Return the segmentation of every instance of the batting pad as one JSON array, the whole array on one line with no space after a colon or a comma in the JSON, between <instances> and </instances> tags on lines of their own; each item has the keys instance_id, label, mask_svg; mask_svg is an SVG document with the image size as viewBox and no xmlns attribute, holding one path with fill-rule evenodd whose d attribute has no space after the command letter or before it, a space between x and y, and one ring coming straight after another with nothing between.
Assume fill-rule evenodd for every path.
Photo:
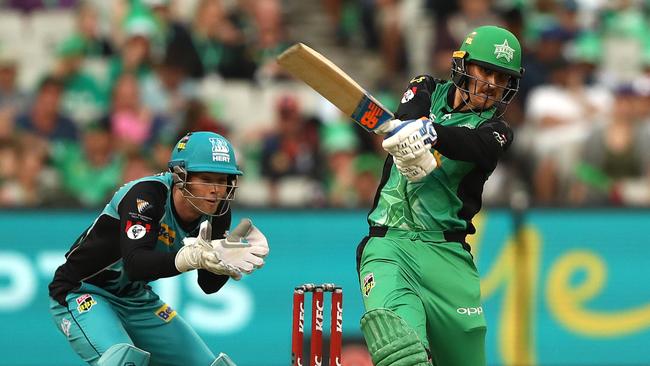
<instances>
[{"instance_id":1,"label":"batting pad","mask_svg":"<svg viewBox=\"0 0 650 366\"><path fill-rule=\"evenodd\" d=\"M374 309L364 314L361 320L361 329L363 333L374 364L377 366L431 366L428 360L428 356L425 347L413 329L409 327L407 323L392 311L387 309Z\"/></svg>"},{"instance_id":2,"label":"batting pad","mask_svg":"<svg viewBox=\"0 0 650 366\"><path fill-rule=\"evenodd\" d=\"M213 362L210 366L236 366L236 364L224 353L220 353L218 357Z\"/></svg>"},{"instance_id":3,"label":"batting pad","mask_svg":"<svg viewBox=\"0 0 650 366\"><path fill-rule=\"evenodd\" d=\"M97 365L100 366L119 366L123 365L144 366L148 366L150 357L150 353L142 350L130 344L121 343L112 346L99 358Z\"/></svg>"}]
</instances>

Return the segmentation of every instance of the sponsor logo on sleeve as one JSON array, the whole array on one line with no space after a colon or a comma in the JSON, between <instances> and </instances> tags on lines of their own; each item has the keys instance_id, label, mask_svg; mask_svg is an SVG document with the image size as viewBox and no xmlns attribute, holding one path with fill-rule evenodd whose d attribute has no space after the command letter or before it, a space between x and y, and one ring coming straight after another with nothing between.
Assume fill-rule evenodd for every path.
<instances>
[{"instance_id":1,"label":"sponsor logo on sleeve","mask_svg":"<svg viewBox=\"0 0 650 366\"><path fill-rule=\"evenodd\" d=\"M63 318L61 321L60 325L62 332L67 336L65 337L70 337L70 332L71 322L67 318Z\"/></svg>"},{"instance_id":2,"label":"sponsor logo on sleeve","mask_svg":"<svg viewBox=\"0 0 650 366\"><path fill-rule=\"evenodd\" d=\"M499 144L502 148L507 142L507 139L504 134L500 134L499 132L495 131L493 131L493 135L495 139Z\"/></svg>"},{"instance_id":3,"label":"sponsor logo on sleeve","mask_svg":"<svg viewBox=\"0 0 650 366\"><path fill-rule=\"evenodd\" d=\"M138 198L136 201L136 202L138 213L142 214L145 211L151 208L152 206L150 203L145 200Z\"/></svg>"},{"instance_id":4,"label":"sponsor logo on sleeve","mask_svg":"<svg viewBox=\"0 0 650 366\"><path fill-rule=\"evenodd\" d=\"M175 231L170 228L166 223L162 223L159 232L158 240L164 244L168 246L172 246L174 243L176 235Z\"/></svg>"},{"instance_id":5,"label":"sponsor logo on sleeve","mask_svg":"<svg viewBox=\"0 0 650 366\"><path fill-rule=\"evenodd\" d=\"M157 310L155 312L156 316L157 316L161 319L166 322L170 322L177 314L175 310L172 309L169 305L165 304Z\"/></svg>"},{"instance_id":6,"label":"sponsor logo on sleeve","mask_svg":"<svg viewBox=\"0 0 650 366\"><path fill-rule=\"evenodd\" d=\"M76 298L77 308L77 309L80 314L86 312L90 311L93 306L97 304L97 303L92 296L93 295L88 294L84 294Z\"/></svg>"},{"instance_id":7,"label":"sponsor logo on sleeve","mask_svg":"<svg viewBox=\"0 0 650 366\"><path fill-rule=\"evenodd\" d=\"M134 240L140 239L145 236L147 232L149 232L151 228L151 224L144 224L140 222L134 222L127 220L125 232L126 232L128 238Z\"/></svg>"},{"instance_id":8,"label":"sponsor logo on sleeve","mask_svg":"<svg viewBox=\"0 0 650 366\"><path fill-rule=\"evenodd\" d=\"M401 104L406 103L412 99L417 91L417 87L413 87L409 89L403 94L403 96L401 100Z\"/></svg>"},{"instance_id":9,"label":"sponsor logo on sleeve","mask_svg":"<svg viewBox=\"0 0 650 366\"><path fill-rule=\"evenodd\" d=\"M423 76L419 76L421 77L416 77L410 80L410 83L420 83L427 77Z\"/></svg>"},{"instance_id":10,"label":"sponsor logo on sleeve","mask_svg":"<svg viewBox=\"0 0 650 366\"><path fill-rule=\"evenodd\" d=\"M373 273L370 273L365 276L363 280L362 291L365 297L368 297L371 291L375 286L374 275Z\"/></svg>"}]
</instances>

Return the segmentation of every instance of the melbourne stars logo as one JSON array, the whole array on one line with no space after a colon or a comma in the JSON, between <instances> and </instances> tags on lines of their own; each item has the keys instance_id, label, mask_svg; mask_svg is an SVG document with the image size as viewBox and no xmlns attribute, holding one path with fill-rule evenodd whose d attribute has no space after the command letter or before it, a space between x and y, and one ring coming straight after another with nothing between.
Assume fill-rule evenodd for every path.
<instances>
[{"instance_id":1,"label":"melbourne stars logo","mask_svg":"<svg viewBox=\"0 0 650 366\"><path fill-rule=\"evenodd\" d=\"M505 58L506 62L511 62L514 56L514 52L515 50L509 46L507 39L504 39L503 43L501 44L494 44L495 49L494 54L496 55L496 59Z\"/></svg>"}]
</instances>

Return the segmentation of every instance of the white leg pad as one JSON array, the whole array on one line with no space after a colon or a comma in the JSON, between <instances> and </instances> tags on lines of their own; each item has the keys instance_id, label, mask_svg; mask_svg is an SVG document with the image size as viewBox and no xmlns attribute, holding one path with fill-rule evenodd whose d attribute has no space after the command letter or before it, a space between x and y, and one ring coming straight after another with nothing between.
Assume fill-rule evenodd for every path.
<instances>
[{"instance_id":1,"label":"white leg pad","mask_svg":"<svg viewBox=\"0 0 650 366\"><path fill-rule=\"evenodd\" d=\"M97 363L98 366L121 366L125 365L142 366L148 366L150 358L150 353L140 349L132 345L124 343L120 343L112 346L101 356Z\"/></svg>"},{"instance_id":2,"label":"white leg pad","mask_svg":"<svg viewBox=\"0 0 650 366\"><path fill-rule=\"evenodd\" d=\"M220 353L219 355L213 362L210 366L236 366L236 364L224 353Z\"/></svg>"}]
</instances>

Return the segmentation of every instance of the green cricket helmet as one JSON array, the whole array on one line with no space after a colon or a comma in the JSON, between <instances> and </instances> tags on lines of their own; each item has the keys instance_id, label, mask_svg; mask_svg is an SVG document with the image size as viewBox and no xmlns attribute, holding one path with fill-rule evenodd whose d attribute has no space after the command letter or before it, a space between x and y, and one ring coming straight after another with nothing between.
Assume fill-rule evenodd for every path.
<instances>
[{"instance_id":1,"label":"green cricket helmet","mask_svg":"<svg viewBox=\"0 0 650 366\"><path fill-rule=\"evenodd\" d=\"M506 107L512 100L519 88L519 81L523 74L524 70L521 66L522 49L518 39L508 30L495 26L481 26L469 33L458 50L453 53L451 78L457 88L469 94L477 94L469 90L470 79L485 83L486 81L478 79L467 72L467 64L475 64L487 69L499 72L510 76L506 87L496 87L504 89L500 99L491 99L500 107Z\"/></svg>"},{"instance_id":2,"label":"green cricket helmet","mask_svg":"<svg viewBox=\"0 0 650 366\"><path fill-rule=\"evenodd\" d=\"M237 165L233 147L227 139L220 135L212 132L200 131L202 132L191 132L180 139L173 149L170 161L168 163L168 167L173 176L174 184L179 184L185 198L194 198L203 199L207 197L197 197L188 190L188 186L194 184L205 184L188 182L188 175L192 173L204 172L226 174L228 178L226 190L226 195L222 200L217 216L226 212L229 207L229 201L233 200L236 187L237 176L244 174ZM213 216L213 214L204 212L199 209L202 213ZM191 204L198 209L191 200Z\"/></svg>"}]
</instances>

